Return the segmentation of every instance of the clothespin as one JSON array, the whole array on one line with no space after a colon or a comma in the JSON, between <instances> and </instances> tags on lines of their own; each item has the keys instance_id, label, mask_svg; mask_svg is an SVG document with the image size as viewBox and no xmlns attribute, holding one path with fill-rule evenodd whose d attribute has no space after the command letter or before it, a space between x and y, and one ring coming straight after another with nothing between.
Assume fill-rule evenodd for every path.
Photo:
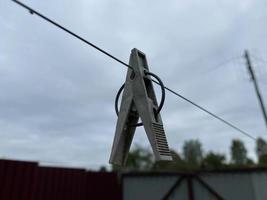
<instances>
[{"instance_id":1,"label":"clothespin","mask_svg":"<svg viewBox=\"0 0 267 200\"><path fill-rule=\"evenodd\" d=\"M152 149L156 160L172 160L171 154L168 145L163 126L163 123L160 115L160 111L163 105L165 96L164 86L160 79L154 74L149 71L146 57L144 53L134 48L131 52L129 65L133 68L128 70L125 83L121 88L116 98L116 103L118 103L118 98L124 87L121 103L120 110L116 107L118 117L112 150L109 162L112 164L116 164L121 166L125 165L134 134L137 126L143 125ZM158 80L161 86L162 92L162 99L160 104L158 105L150 76L152 76ZM142 123L137 123L140 116Z\"/></svg>"}]
</instances>

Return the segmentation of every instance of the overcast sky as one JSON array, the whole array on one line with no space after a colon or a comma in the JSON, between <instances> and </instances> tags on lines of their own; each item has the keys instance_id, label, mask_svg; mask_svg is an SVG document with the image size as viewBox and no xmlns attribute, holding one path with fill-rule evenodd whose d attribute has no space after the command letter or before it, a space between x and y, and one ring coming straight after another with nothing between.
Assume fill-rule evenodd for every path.
<instances>
[{"instance_id":1,"label":"overcast sky","mask_svg":"<svg viewBox=\"0 0 267 200\"><path fill-rule=\"evenodd\" d=\"M250 50L263 97L267 102L267 26L267 4L265 0L242 0L169 1L139 0L135 1L115 0L50 0L42 1L24 0L23 2L94 43L128 63L131 48L137 48L146 53L150 69L162 78L166 86L171 88L215 113L256 137L267 137L267 132L253 86L248 75L243 57L244 49ZM44 164L96 168L102 165L107 165L114 135L117 117L114 111L114 99L117 91L125 79L127 69L123 66L34 15L30 15L27 11L8 0L0 0L0 157L14 159L39 161ZM180 152L184 141L190 139L199 139L203 144L205 152L211 150L229 155L229 148L232 138L242 139L249 151L249 156L255 159L254 141L171 94L167 93L167 97L162 116L167 137L170 148ZM145 133L142 127L137 130L133 143L150 147Z\"/></svg>"}]
</instances>

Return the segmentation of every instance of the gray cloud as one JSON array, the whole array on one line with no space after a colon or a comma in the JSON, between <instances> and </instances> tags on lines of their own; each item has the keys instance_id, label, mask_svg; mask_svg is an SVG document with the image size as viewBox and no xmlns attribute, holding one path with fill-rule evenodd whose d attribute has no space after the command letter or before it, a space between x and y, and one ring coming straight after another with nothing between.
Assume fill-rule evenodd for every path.
<instances>
[{"instance_id":1,"label":"gray cloud","mask_svg":"<svg viewBox=\"0 0 267 200\"><path fill-rule=\"evenodd\" d=\"M28 0L25 2L69 28L102 47L127 62L131 48L136 47L146 53L151 70L161 77L165 84L254 135L265 137L266 131L252 85L247 74L242 56L245 48L251 50L256 71L259 76L261 91L267 100L265 75L259 72L266 71L266 65L260 60L266 53L266 4L263 0L255 1L215 1L207 0L203 2L187 1L153 2L155 1L87 1L83 0L79 2L58 0L37 2ZM87 167L96 167L107 164L112 143L116 120L113 105L116 92L125 79L126 68L104 56L72 37L35 16L30 15L10 1L0 1L1 44L0 53L0 86L1 90L0 103L0 156L18 159L40 160L47 163ZM240 138L245 142L251 157L255 158L253 141L174 96L168 93L165 107L162 113L169 144L173 148L180 152L184 139L199 138L204 145L206 151L211 150L228 153L231 139ZM144 131L141 127L136 134L133 144L149 145Z\"/></svg>"}]
</instances>

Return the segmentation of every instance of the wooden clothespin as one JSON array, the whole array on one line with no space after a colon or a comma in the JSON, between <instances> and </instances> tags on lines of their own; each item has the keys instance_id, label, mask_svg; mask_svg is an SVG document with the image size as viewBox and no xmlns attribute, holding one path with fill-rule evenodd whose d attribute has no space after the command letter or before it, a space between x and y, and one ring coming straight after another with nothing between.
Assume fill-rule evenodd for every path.
<instances>
[{"instance_id":1,"label":"wooden clothespin","mask_svg":"<svg viewBox=\"0 0 267 200\"><path fill-rule=\"evenodd\" d=\"M114 138L112 150L109 162L112 164L116 164L121 166L125 165L132 140L137 126L143 125L152 148L155 156L156 160L172 160L172 159L165 134L161 117L159 113L163 105L165 96L164 85L158 77L149 71L145 54L134 48L131 53L129 66L130 65L133 69L128 69L126 81L117 95L116 102L118 101L118 97L124 86L124 90L121 102L120 110L118 114L118 118L116 127L115 138ZM150 76L152 76L159 81L163 94L163 98L161 102L158 106L155 94ZM139 117L141 118L142 123L137 124Z\"/></svg>"}]
</instances>

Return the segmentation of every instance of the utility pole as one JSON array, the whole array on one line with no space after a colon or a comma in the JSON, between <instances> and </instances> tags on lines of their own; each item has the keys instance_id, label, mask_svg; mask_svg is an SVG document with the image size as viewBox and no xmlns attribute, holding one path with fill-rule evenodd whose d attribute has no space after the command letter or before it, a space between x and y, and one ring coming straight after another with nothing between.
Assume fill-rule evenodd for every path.
<instances>
[{"instance_id":1,"label":"utility pole","mask_svg":"<svg viewBox=\"0 0 267 200\"><path fill-rule=\"evenodd\" d=\"M260 104L263 115L265 120L266 126L267 128L267 115L263 100L261 95L259 89L257 81L252 65L250 58L249 53L246 49L245 52L244 56L246 61L247 67L251 77L251 79L253 82L256 93L257 96Z\"/></svg>"}]
</instances>

